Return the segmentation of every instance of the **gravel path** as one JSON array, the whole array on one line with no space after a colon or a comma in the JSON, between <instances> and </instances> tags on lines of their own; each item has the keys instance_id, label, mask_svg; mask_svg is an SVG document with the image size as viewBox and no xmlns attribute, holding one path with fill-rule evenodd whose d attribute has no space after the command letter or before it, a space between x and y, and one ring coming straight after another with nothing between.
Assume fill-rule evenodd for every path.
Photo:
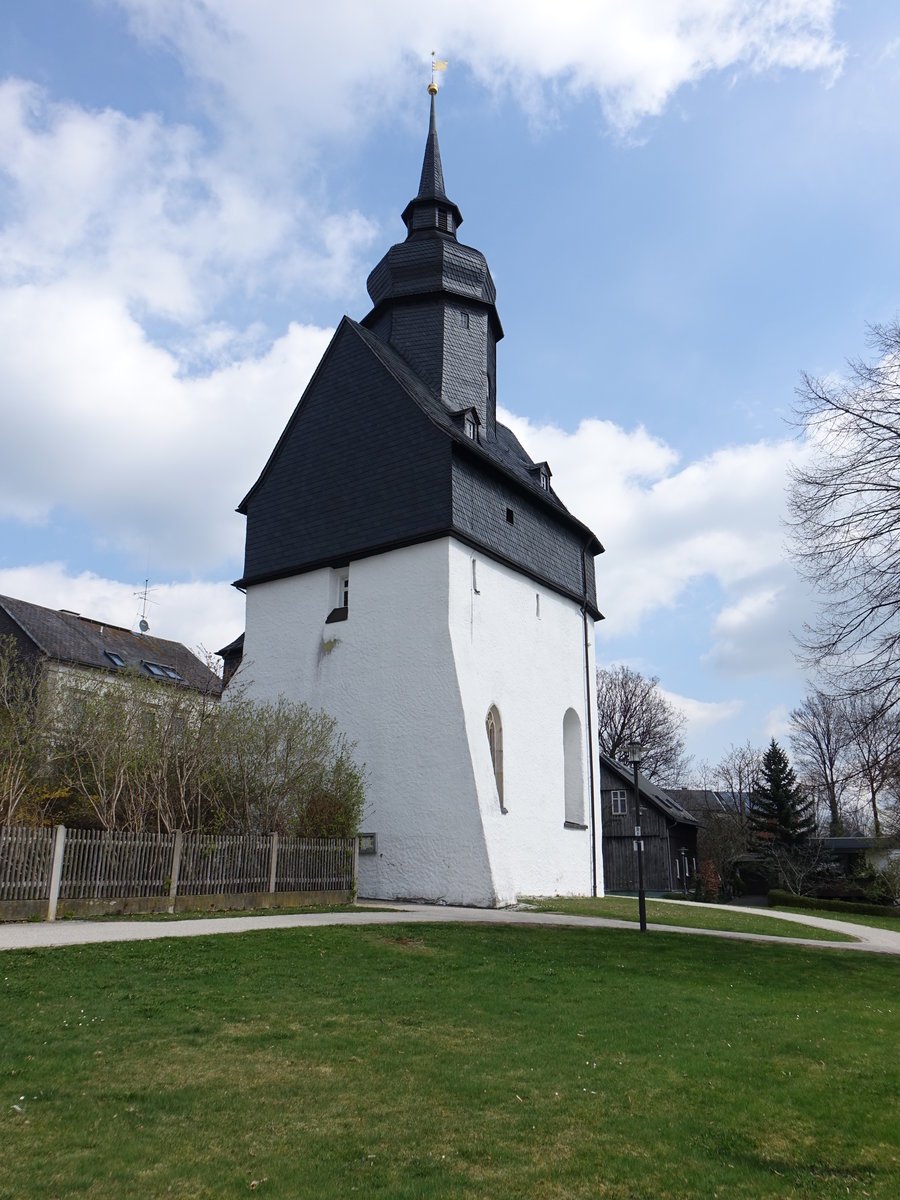
<instances>
[{"instance_id":1,"label":"gravel path","mask_svg":"<svg viewBox=\"0 0 900 1200\"><path fill-rule=\"evenodd\" d=\"M374 901L372 911L227 916L170 921L134 920L113 921L65 920L49 923L0 924L0 950L55 947L111 942L240 933L257 930L344 925L348 926L446 922L489 924L634 929L634 923L594 917L532 912L518 909L482 909L420 904L390 904ZM900 955L900 932L814 917L732 906L716 906L729 911L763 915L851 935L859 939L855 942L828 941L649 924L649 931L668 934L682 933L735 940L801 945L813 948Z\"/></svg>"}]
</instances>

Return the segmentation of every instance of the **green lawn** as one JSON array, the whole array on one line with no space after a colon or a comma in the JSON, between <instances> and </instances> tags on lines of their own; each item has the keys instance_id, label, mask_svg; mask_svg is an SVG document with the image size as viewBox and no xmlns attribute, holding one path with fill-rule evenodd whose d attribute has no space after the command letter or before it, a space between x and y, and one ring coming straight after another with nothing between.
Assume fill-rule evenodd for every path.
<instances>
[{"instance_id":1,"label":"green lawn","mask_svg":"<svg viewBox=\"0 0 900 1200\"><path fill-rule=\"evenodd\" d=\"M647 924L653 924L765 934L774 936L833 941L856 941L853 936L766 916L764 910L759 916L700 904L673 904L661 900L647 899ZM639 922L638 902L636 898L620 896L606 896L601 898L581 897L540 897L523 900L523 905L538 911L602 917Z\"/></svg>"},{"instance_id":2,"label":"green lawn","mask_svg":"<svg viewBox=\"0 0 900 1200\"><path fill-rule=\"evenodd\" d=\"M274 1197L436 1197L545 1198L600 1197L621 1200L896 1197L900 1192L897 1122L900 965L893 959L773 944L739 943L686 936L647 938L630 931L419 925L289 930L1 954L0 959L0 1144L3 1148L0 1196L13 1198L229 1198L256 1192Z\"/></svg>"},{"instance_id":3,"label":"green lawn","mask_svg":"<svg viewBox=\"0 0 900 1200\"><path fill-rule=\"evenodd\" d=\"M779 905L774 908L781 912L815 916L850 923L900 932L900 911L896 916L892 915L879 916L868 914L861 914L810 908L798 908Z\"/></svg>"}]
</instances>

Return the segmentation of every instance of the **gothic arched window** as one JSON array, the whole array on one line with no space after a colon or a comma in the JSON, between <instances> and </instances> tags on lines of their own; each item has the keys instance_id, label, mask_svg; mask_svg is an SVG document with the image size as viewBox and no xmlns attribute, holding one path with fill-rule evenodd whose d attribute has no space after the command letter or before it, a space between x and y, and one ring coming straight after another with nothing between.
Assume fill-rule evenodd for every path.
<instances>
[{"instance_id":1,"label":"gothic arched window","mask_svg":"<svg viewBox=\"0 0 900 1200\"><path fill-rule=\"evenodd\" d=\"M575 710L569 707L564 716L563 727L565 824L584 826L584 800L582 760L583 750L580 720Z\"/></svg>"},{"instance_id":2,"label":"gothic arched window","mask_svg":"<svg viewBox=\"0 0 900 1200\"><path fill-rule=\"evenodd\" d=\"M486 715L486 731L501 812L507 812L504 802L503 777L503 743L502 726L499 711L493 704Z\"/></svg>"}]
</instances>

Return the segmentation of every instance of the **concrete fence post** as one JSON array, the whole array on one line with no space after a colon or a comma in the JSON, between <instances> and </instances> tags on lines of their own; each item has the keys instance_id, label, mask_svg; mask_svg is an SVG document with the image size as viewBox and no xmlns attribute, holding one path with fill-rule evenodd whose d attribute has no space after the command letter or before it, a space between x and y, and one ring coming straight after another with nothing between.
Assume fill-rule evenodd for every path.
<instances>
[{"instance_id":1,"label":"concrete fence post","mask_svg":"<svg viewBox=\"0 0 900 1200\"><path fill-rule=\"evenodd\" d=\"M271 835L270 865L269 878L269 894L276 892L276 878L278 854L279 838L277 831Z\"/></svg>"},{"instance_id":2,"label":"concrete fence post","mask_svg":"<svg viewBox=\"0 0 900 1200\"><path fill-rule=\"evenodd\" d=\"M174 914L174 904L178 888L183 842L183 834L182 830L177 830L174 839L171 870L170 875L169 901L168 912Z\"/></svg>"},{"instance_id":3,"label":"concrete fence post","mask_svg":"<svg viewBox=\"0 0 900 1200\"><path fill-rule=\"evenodd\" d=\"M47 914L46 920L50 922L55 921L57 910L60 890L66 833L65 825L57 825L54 829L53 853Z\"/></svg>"},{"instance_id":4,"label":"concrete fence post","mask_svg":"<svg viewBox=\"0 0 900 1200\"><path fill-rule=\"evenodd\" d=\"M359 837L358 835L353 838L352 893L352 898L354 902L357 898L358 890L358 874L359 852Z\"/></svg>"}]
</instances>

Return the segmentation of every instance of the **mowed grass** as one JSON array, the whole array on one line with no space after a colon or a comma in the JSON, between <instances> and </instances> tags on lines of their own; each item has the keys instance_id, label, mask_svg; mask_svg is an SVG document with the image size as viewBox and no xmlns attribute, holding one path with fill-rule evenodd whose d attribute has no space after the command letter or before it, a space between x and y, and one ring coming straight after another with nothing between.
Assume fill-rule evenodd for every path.
<instances>
[{"instance_id":1,"label":"mowed grass","mask_svg":"<svg viewBox=\"0 0 900 1200\"><path fill-rule=\"evenodd\" d=\"M752 914L698 904L675 904L655 899L647 899L647 923L652 924L763 934L771 936L830 941L857 941L853 936L768 916ZM638 898L620 896L599 897L535 897L522 902L529 908L539 911L601 917L639 922ZM820 916L825 914L812 911L809 915Z\"/></svg>"},{"instance_id":2,"label":"mowed grass","mask_svg":"<svg viewBox=\"0 0 900 1200\"><path fill-rule=\"evenodd\" d=\"M1 954L0 999L0 1197L110 1198L345 1197L615 1198L619 1200L894 1197L900 1195L898 961L886 957L686 936L642 937L637 931L418 925L287 930Z\"/></svg>"}]
</instances>

